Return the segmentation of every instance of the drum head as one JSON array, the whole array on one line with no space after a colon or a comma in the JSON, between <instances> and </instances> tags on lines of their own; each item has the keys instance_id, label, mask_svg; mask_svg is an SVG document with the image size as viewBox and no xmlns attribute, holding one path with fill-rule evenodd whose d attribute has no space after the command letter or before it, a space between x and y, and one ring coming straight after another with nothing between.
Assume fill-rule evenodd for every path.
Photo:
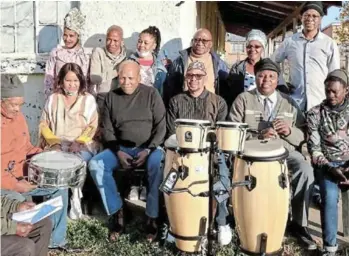
<instances>
[{"instance_id":1,"label":"drum head","mask_svg":"<svg viewBox=\"0 0 349 256\"><path fill-rule=\"evenodd\" d=\"M285 159L288 155L288 152L284 147L281 139L272 139L270 140L252 140L246 141L242 158L247 160L250 159L258 160L263 161L272 161L281 159Z\"/></svg>"},{"instance_id":2,"label":"drum head","mask_svg":"<svg viewBox=\"0 0 349 256\"><path fill-rule=\"evenodd\" d=\"M30 163L43 168L46 169L58 169L56 170L62 169L66 170L67 169L72 169L77 167L83 163L82 159L78 156L74 154L66 152L56 151L49 151L47 152L43 152L32 157Z\"/></svg>"},{"instance_id":3,"label":"drum head","mask_svg":"<svg viewBox=\"0 0 349 256\"><path fill-rule=\"evenodd\" d=\"M248 124L246 123L229 122L224 121L220 121L216 123L216 126L219 127L224 127L239 128L237 127L244 128L248 128Z\"/></svg>"},{"instance_id":4,"label":"drum head","mask_svg":"<svg viewBox=\"0 0 349 256\"><path fill-rule=\"evenodd\" d=\"M185 125L200 126L198 125L207 126L211 126L211 125L210 121L206 120L187 119L177 119L175 122L175 124L180 125Z\"/></svg>"}]
</instances>

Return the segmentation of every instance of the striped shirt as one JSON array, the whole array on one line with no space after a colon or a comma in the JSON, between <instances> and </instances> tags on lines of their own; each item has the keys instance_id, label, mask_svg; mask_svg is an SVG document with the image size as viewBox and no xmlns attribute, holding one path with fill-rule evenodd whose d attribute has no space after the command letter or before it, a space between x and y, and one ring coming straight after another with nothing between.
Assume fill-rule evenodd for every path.
<instances>
[{"instance_id":1,"label":"striped shirt","mask_svg":"<svg viewBox=\"0 0 349 256\"><path fill-rule=\"evenodd\" d=\"M213 124L218 121L225 121L226 119L228 110L227 105L223 98L210 92L205 89L201 95L196 98L190 95L188 91L179 94L171 98L168 111L167 112L167 137L168 137L175 133L175 119L187 119L208 120Z\"/></svg>"}]
</instances>

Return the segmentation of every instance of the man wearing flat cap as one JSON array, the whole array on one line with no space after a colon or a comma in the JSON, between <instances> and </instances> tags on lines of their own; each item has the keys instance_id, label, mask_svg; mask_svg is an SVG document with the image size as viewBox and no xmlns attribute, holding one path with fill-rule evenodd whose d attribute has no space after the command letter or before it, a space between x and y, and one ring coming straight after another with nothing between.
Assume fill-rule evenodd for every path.
<instances>
[{"instance_id":1,"label":"man wearing flat cap","mask_svg":"<svg viewBox=\"0 0 349 256\"><path fill-rule=\"evenodd\" d=\"M291 184L293 193L292 202L292 221L290 224L289 229L300 241L308 250L315 250L316 246L307 229L308 221L308 211L311 193L313 186L314 179L313 170L311 166L304 158L300 152L296 150L305 139L304 129L306 124L304 115L292 98L285 94L276 90L278 78L280 71L278 65L268 58L259 61L255 66L256 81L257 87L256 89L242 93L237 97L232 106L228 118L232 122L247 123L251 129L259 131L256 135L248 133L247 140L252 139L258 139L279 138L283 141L283 145L289 152L287 163L289 171L292 175Z\"/></svg>"},{"instance_id":2,"label":"man wearing flat cap","mask_svg":"<svg viewBox=\"0 0 349 256\"><path fill-rule=\"evenodd\" d=\"M28 182L24 177L26 160L33 155L41 152L41 149L32 145L30 141L30 137L28 128L25 117L21 112L21 107L24 103L24 89L23 85L17 76L1 74L1 165L1 195L6 195L10 198L15 199L21 202L25 201L26 197L35 196L44 196L47 198L52 198L62 196L63 202L63 209L52 215L53 226L53 230L50 242L50 248L60 248L66 245L67 214L68 200L68 193L67 189L50 189L36 188L36 186Z\"/></svg>"},{"instance_id":3,"label":"man wearing flat cap","mask_svg":"<svg viewBox=\"0 0 349 256\"><path fill-rule=\"evenodd\" d=\"M301 32L293 34L292 36L284 40L282 44L275 52L271 58L280 64L287 59L290 67L290 94L304 112L319 104L325 97L324 81L328 73L340 67L340 58L338 46L334 40L320 31L321 21L324 15L323 6L321 1L306 2L301 12L301 17L303 28Z\"/></svg>"},{"instance_id":4,"label":"man wearing flat cap","mask_svg":"<svg viewBox=\"0 0 349 256\"><path fill-rule=\"evenodd\" d=\"M208 120L214 125L217 121L225 121L226 119L228 110L227 105L223 98L209 91L205 87L205 80L207 76L207 72L204 63L199 61L194 61L189 64L185 77L185 82L188 90L177 95L172 98L169 103L169 108L167 112L167 130L169 139L165 143L166 146L171 141L176 132L175 129L175 119L185 119ZM218 226L218 242L222 245L226 245L230 243L232 238L232 233L229 225L227 222L227 218L229 214L227 207L227 199L218 204L218 213L216 219ZM217 157L221 181L226 188L230 186L229 175L229 171L226 164L224 154L218 154Z\"/></svg>"}]
</instances>

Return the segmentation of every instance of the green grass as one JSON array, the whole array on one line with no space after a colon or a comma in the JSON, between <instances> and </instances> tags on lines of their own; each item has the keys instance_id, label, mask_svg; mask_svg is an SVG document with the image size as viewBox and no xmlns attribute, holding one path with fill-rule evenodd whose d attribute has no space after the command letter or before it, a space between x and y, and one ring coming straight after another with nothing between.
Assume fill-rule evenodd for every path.
<instances>
[{"instance_id":1,"label":"green grass","mask_svg":"<svg viewBox=\"0 0 349 256\"><path fill-rule=\"evenodd\" d=\"M105 256L109 255L122 256L137 256L141 255L148 256L175 256L179 255L174 245L168 243L161 247L158 243L153 243L151 244L145 240L143 230L143 224L142 220L138 218L127 225L126 234L120 236L116 242L108 242L108 231L105 225L102 221L96 219L75 221L69 223L67 237L71 246L75 248L83 248L82 252L69 253L65 252L51 251L49 256L57 256L76 255L83 256L88 255ZM245 255L238 250L237 242L238 240L236 234L234 234L232 243L228 246L221 248L216 248L216 256L226 256ZM309 255L297 245L294 239L287 239L284 246L284 256ZM342 252L337 255L349 256L349 250L346 252Z\"/></svg>"}]
</instances>

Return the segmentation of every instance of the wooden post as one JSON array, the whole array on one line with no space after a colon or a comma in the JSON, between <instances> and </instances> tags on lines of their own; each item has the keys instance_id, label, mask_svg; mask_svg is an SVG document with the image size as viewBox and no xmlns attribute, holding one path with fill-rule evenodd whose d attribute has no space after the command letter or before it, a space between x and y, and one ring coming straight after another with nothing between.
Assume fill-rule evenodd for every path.
<instances>
[{"instance_id":1,"label":"wooden post","mask_svg":"<svg viewBox=\"0 0 349 256\"><path fill-rule=\"evenodd\" d=\"M282 41L284 41L286 36L287 28L285 25L283 28L282 37ZM282 64L282 72L284 75L285 71L285 61L283 61Z\"/></svg>"},{"instance_id":2,"label":"wooden post","mask_svg":"<svg viewBox=\"0 0 349 256\"><path fill-rule=\"evenodd\" d=\"M269 38L268 41L268 56L266 57L270 57L272 54L273 53L272 48L272 38Z\"/></svg>"},{"instance_id":3,"label":"wooden post","mask_svg":"<svg viewBox=\"0 0 349 256\"><path fill-rule=\"evenodd\" d=\"M293 33L296 33L297 31L297 18L293 18Z\"/></svg>"}]
</instances>

